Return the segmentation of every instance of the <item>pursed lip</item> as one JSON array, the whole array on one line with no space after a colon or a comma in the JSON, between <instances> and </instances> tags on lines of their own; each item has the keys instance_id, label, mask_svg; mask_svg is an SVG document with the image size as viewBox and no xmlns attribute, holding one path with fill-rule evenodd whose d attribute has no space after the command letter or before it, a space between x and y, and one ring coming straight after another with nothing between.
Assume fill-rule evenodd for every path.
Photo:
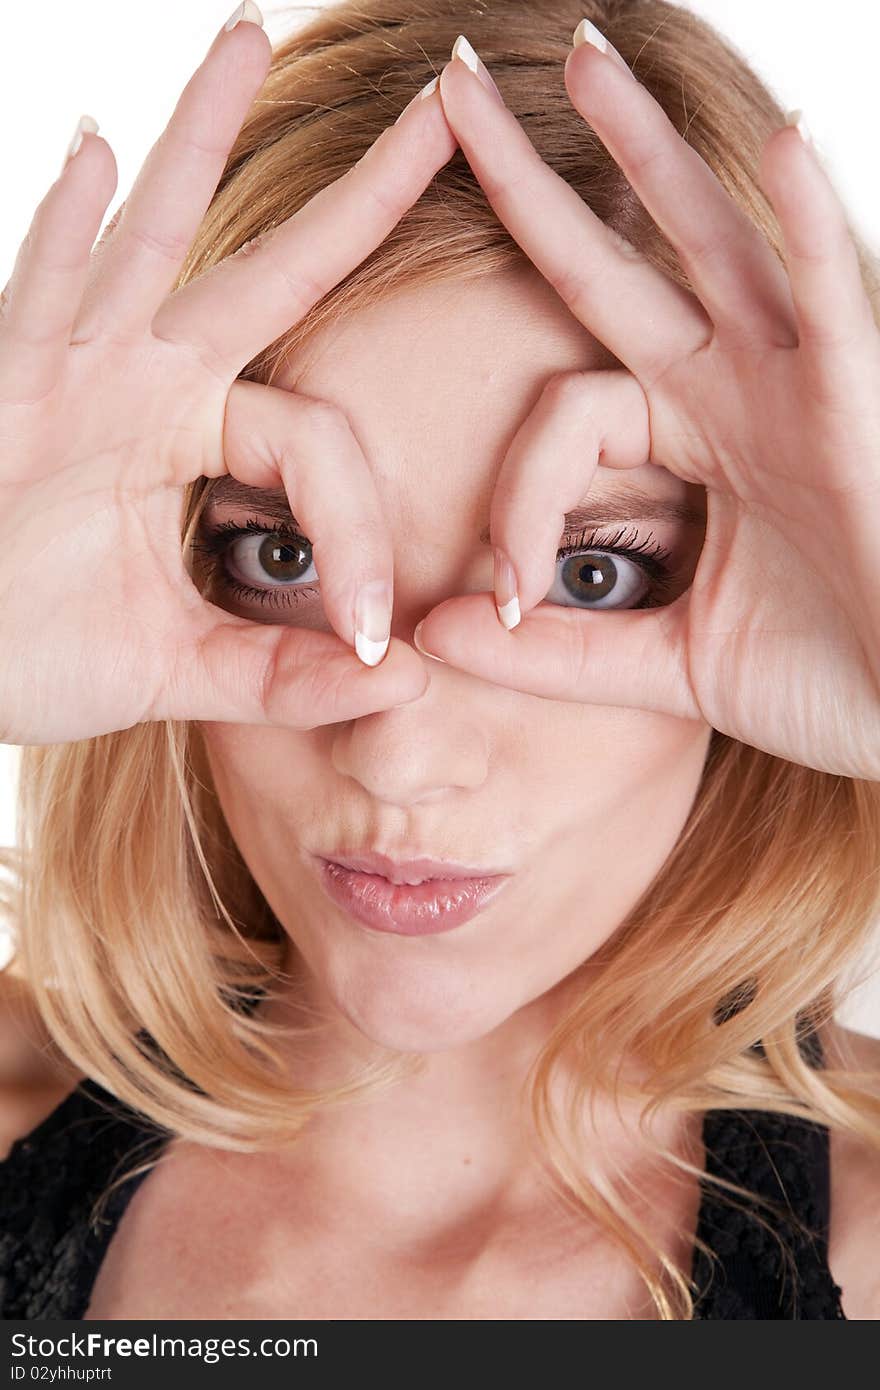
<instances>
[{"instance_id":1,"label":"pursed lip","mask_svg":"<svg viewBox=\"0 0 880 1390\"><path fill-rule=\"evenodd\" d=\"M396 886L409 882L430 879L456 880L461 879L479 879L510 874L512 870L465 865L455 861L421 857L404 860L395 860L379 852L358 853L339 850L315 856L355 871L381 875Z\"/></svg>"}]
</instances>

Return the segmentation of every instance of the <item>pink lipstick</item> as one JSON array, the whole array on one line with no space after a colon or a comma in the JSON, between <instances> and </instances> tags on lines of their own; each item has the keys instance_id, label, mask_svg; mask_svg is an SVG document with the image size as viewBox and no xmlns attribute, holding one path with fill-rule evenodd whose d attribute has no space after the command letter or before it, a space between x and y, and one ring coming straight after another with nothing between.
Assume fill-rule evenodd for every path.
<instances>
[{"instance_id":1,"label":"pink lipstick","mask_svg":"<svg viewBox=\"0 0 880 1390\"><path fill-rule=\"evenodd\" d=\"M427 935L449 930L471 919L493 900L512 875L507 873L470 872L461 866L451 866L442 862L422 859L396 865L381 856L345 856L344 864L317 855L322 886L331 900L363 924L374 929L401 935ZM361 867L365 862L372 868L378 858L397 882L382 873ZM427 874L429 868L435 875L420 882L406 882Z\"/></svg>"}]
</instances>

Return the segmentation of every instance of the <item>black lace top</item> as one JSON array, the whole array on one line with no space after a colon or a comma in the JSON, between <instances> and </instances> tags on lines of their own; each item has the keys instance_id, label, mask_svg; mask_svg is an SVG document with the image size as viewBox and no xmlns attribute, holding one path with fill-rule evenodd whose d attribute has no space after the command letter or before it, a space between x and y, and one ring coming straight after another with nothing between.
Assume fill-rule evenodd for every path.
<instances>
[{"instance_id":1,"label":"black lace top","mask_svg":"<svg viewBox=\"0 0 880 1390\"><path fill-rule=\"evenodd\" d=\"M703 1123L707 1171L738 1183L774 1204L773 1214L758 1220L756 1203L731 1207L703 1180L696 1235L718 1256L714 1263L696 1246L691 1270L697 1286L695 1317L702 1319L836 1319L845 1317L827 1259L829 1208L829 1134L824 1127L773 1112L708 1110ZM85 1080L27 1137L18 1140L0 1167L0 1314L7 1319L82 1319L103 1257L128 1202L149 1172L142 1172L115 1189L96 1214L92 1207L113 1178L145 1159L158 1156L168 1137L97 1084Z\"/></svg>"}]
</instances>

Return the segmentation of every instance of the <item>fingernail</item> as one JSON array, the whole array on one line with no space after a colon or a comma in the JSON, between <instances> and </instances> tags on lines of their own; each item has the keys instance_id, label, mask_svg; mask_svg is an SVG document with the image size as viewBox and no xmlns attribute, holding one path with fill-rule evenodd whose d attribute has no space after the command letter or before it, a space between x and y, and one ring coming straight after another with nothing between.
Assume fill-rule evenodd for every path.
<instances>
[{"instance_id":1,"label":"fingernail","mask_svg":"<svg viewBox=\"0 0 880 1390\"><path fill-rule=\"evenodd\" d=\"M810 131L800 109L796 109L786 113L785 122L787 126L792 126L796 128L804 142L809 145L814 145Z\"/></svg>"},{"instance_id":2,"label":"fingernail","mask_svg":"<svg viewBox=\"0 0 880 1390\"><path fill-rule=\"evenodd\" d=\"M592 22L585 18L580 21L573 34L573 46L577 47L586 42L615 59L622 68L635 80L632 70L620 54Z\"/></svg>"},{"instance_id":3,"label":"fingernail","mask_svg":"<svg viewBox=\"0 0 880 1390\"><path fill-rule=\"evenodd\" d=\"M508 630L515 628L521 620L521 616L514 571L510 561L504 551L494 546L494 581L495 603L499 619L504 627Z\"/></svg>"},{"instance_id":4,"label":"fingernail","mask_svg":"<svg viewBox=\"0 0 880 1390\"><path fill-rule=\"evenodd\" d=\"M262 14L254 0L243 0L224 25L225 31L231 31L242 20L254 23L262 27L264 23Z\"/></svg>"},{"instance_id":5,"label":"fingernail","mask_svg":"<svg viewBox=\"0 0 880 1390\"><path fill-rule=\"evenodd\" d=\"M70 159L76 155L82 144L84 133L97 133L99 128L98 122L88 115L82 115L79 120L73 137L69 145L62 167L62 173Z\"/></svg>"},{"instance_id":6,"label":"fingernail","mask_svg":"<svg viewBox=\"0 0 880 1390\"><path fill-rule=\"evenodd\" d=\"M436 91L439 85L439 75L437 75L426 84L407 104L396 119L395 125L402 117L415 103L428 97Z\"/></svg>"},{"instance_id":7,"label":"fingernail","mask_svg":"<svg viewBox=\"0 0 880 1390\"><path fill-rule=\"evenodd\" d=\"M469 69L480 79L483 84L496 98L504 106L504 101L498 88L487 68L464 35L459 35L452 46L451 59L461 59Z\"/></svg>"},{"instance_id":8,"label":"fingernail","mask_svg":"<svg viewBox=\"0 0 880 1390\"><path fill-rule=\"evenodd\" d=\"M420 634L424 619L417 626L414 631L413 638L414 645L422 654L443 664L447 664L444 659L426 650L420 640Z\"/></svg>"},{"instance_id":9,"label":"fingernail","mask_svg":"<svg viewBox=\"0 0 880 1390\"><path fill-rule=\"evenodd\" d=\"M355 608L355 652L364 664L372 667L380 662L388 648L390 636L392 599L391 584L385 580L377 580L363 584L357 594Z\"/></svg>"}]
</instances>

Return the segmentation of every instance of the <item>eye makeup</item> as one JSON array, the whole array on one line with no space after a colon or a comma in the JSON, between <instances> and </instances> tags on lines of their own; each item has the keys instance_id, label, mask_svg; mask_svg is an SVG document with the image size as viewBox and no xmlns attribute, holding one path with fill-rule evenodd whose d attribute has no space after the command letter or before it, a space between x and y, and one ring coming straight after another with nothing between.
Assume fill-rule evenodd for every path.
<instances>
[{"instance_id":1,"label":"eye makeup","mask_svg":"<svg viewBox=\"0 0 880 1390\"><path fill-rule=\"evenodd\" d=\"M302 603L319 593L319 583L286 583L261 587L244 582L229 568L229 554L241 538L254 535L273 539L283 552L278 562L308 569L313 565L311 543L296 527L282 520L269 525L254 515L241 522L228 520L219 522L202 521L199 532L200 539L193 542L192 549L201 555L211 593L228 594L244 606L259 604L261 608L288 608ZM556 557L558 564L576 555L621 557L627 563L638 567L648 583L647 591L633 609L661 606L670 591L680 587L680 568L671 563L672 553L667 547L653 542L653 535L641 536L637 528L621 528L610 539L601 535L601 527L565 530Z\"/></svg>"},{"instance_id":2,"label":"eye makeup","mask_svg":"<svg viewBox=\"0 0 880 1390\"><path fill-rule=\"evenodd\" d=\"M203 566L211 592L218 590L233 596L244 605L258 603L262 606L286 607L300 603L306 597L319 591L319 583L269 586L260 588L241 581L228 568L228 554L242 537L254 535L275 540L280 548L289 553L286 562L296 565L306 563L309 569L313 563L311 542L295 527L282 520L268 526L255 517L249 517L243 524L229 520L217 522L201 522L198 533L200 539L192 542L192 550L203 557Z\"/></svg>"}]
</instances>

